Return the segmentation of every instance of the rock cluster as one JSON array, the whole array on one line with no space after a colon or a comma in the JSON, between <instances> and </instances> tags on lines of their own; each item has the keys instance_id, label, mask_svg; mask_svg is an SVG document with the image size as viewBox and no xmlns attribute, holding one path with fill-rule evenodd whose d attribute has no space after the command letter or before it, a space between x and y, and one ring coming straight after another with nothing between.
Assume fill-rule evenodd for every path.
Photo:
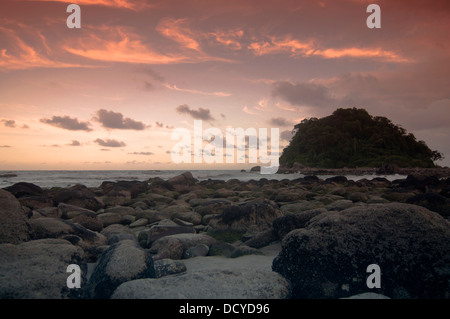
<instances>
[{"instance_id":1,"label":"rock cluster","mask_svg":"<svg viewBox=\"0 0 450 319\"><path fill-rule=\"evenodd\" d=\"M170 179L153 178L145 182L135 181L103 182L97 189L78 185L63 189L43 189L30 183L19 183L0 191L0 298L310 298L343 298L371 293L394 298L450 298L450 180L445 178L414 176L391 182L384 178L362 179L354 183L342 175L322 180L313 175L291 180L268 180L263 178L246 182L235 180L224 181L214 180L199 181L187 172ZM369 289L366 284L368 264L378 264L381 269L381 288ZM66 270L71 263L81 268L81 288L69 288L65 282L70 274Z\"/></svg>"}]
</instances>

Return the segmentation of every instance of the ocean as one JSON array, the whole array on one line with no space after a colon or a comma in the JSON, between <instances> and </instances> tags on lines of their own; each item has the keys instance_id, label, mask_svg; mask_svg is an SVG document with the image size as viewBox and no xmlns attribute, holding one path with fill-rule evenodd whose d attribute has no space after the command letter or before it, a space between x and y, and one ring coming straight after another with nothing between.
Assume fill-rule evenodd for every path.
<instances>
[{"instance_id":1,"label":"ocean","mask_svg":"<svg viewBox=\"0 0 450 319\"><path fill-rule=\"evenodd\" d=\"M165 180L181 174L186 170L26 170L18 171L0 171L0 188L4 188L19 182L26 182L35 184L42 188L61 187L69 187L77 184L81 184L90 187L99 187L103 181L118 181L122 180L129 181L133 180L140 181L145 181L154 177L159 177ZM191 170L192 175L200 181L210 179L226 181L232 179L237 179L241 181L258 180L262 178L279 180L286 179L294 179L306 176L300 173L290 174L273 174L263 175L258 172L242 172L238 170ZM396 174L394 175L364 175L360 176L350 175L345 176L350 180L371 179L377 177L384 177L391 180L406 178L406 176ZM319 175L318 178L325 179L332 176L330 175Z\"/></svg>"}]
</instances>

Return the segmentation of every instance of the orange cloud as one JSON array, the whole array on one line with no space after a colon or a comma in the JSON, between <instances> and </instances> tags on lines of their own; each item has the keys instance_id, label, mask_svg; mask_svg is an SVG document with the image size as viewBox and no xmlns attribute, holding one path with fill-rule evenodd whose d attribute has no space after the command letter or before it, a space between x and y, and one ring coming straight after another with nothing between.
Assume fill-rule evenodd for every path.
<instances>
[{"instance_id":1,"label":"orange cloud","mask_svg":"<svg viewBox=\"0 0 450 319\"><path fill-rule=\"evenodd\" d=\"M237 30L228 32L220 31L216 32L208 33L215 38L216 42L236 50L241 50L242 46L239 40L243 36L244 32L243 30Z\"/></svg>"},{"instance_id":2,"label":"orange cloud","mask_svg":"<svg viewBox=\"0 0 450 319\"><path fill-rule=\"evenodd\" d=\"M99 35L91 33L88 38L81 39L77 45L64 46L65 50L73 54L87 58L97 60L112 62L142 63L147 64L166 64L184 62L187 58L180 56L166 55L158 53L143 44L138 35L131 32L126 32L119 27L114 28L105 28L105 34L112 34L115 39L111 39L111 36L104 37L104 35Z\"/></svg>"},{"instance_id":3,"label":"orange cloud","mask_svg":"<svg viewBox=\"0 0 450 319\"><path fill-rule=\"evenodd\" d=\"M177 42L183 46L183 47L197 51L201 51L199 43L194 39L193 33L186 25L186 19L181 19L165 18L167 19L162 19L159 23L156 30L166 37L171 39Z\"/></svg>"},{"instance_id":4,"label":"orange cloud","mask_svg":"<svg viewBox=\"0 0 450 319\"><path fill-rule=\"evenodd\" d=\"M140 0L75 0L71 1L61 0L32 0L30 1L49 2L63 2L68 4L73 3L80 5L96 5L112 7L119 8L123 8L133 10L138 10L147 7L151 6L144 1Z\"/></svg>"},{"instance_id":5,"label":"orange cloud","mask_svg":"<svg viewBox=\"0 0 450 319\"><path fill-rule=\"evenodd\" d=\"M195 94L205 95L214 96L224 97L231 96L231 94L222 92L206 92L198 90L192 89L187 89L179 88L175 85L171 85L167 83L165 83L164 86L169 89L172 90L177 91L190 93Z\"/></svg>"},{"instance_id":6,"label":"orange cloud","mask_svg":"<svg viewBox=\"0 0 450 319\"><path fill-rule=\"evenodd\" d=\"M396 62L408 62L409 60L400 56L393 52L380 49L381 48L344 48L342 49L334 49L318 50L313 53L313 55L319 55L325 58L340 58L345 57L368 58L378 58L389 61Z\"/></svg>"},{"instance_id":7,"label":"orange cloud","mask_svg":"<svg viewBox=\"0 0 450 319\"><path fill-rule=\"evenodd\" d=\"M272 37L269 41L257 42L251 43L248 47L255 55L259 56L279 53L290 52L292 56L301 56L305 57L316 56L320 56L324 58L331 59L348 57L359 58L371 58L394 62L409 62L410 60L399 55L394 52L377 48L358 48L354 47L348 48L331 48L323 49L311 40L304 42L289 38L279 39Z\"/></svg>"},{"instance_id":8,"label":"orange cloud","mask_svg":"<svg viewBox=\"0 0 450 319\"><path fill-rule=\"evenodd\" d=\"M0 26L0 33L3 33L9 39L8 43L12 50L4 48L0 48L0 69L15 70L37 68L55 68L78 67L82 67L82 65L65 63L63 62L55 61L43 55L26 43L18 36L14 30L8 29ZM45 39L42 34L38 34L45 43Z\"/></svg>"}]
</instances>

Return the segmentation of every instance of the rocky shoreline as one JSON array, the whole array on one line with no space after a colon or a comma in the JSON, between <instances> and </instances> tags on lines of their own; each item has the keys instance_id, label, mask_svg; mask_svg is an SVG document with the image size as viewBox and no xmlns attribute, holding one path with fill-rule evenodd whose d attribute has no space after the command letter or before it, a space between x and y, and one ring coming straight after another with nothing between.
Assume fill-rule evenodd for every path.
<instances>
[{"instance_id":1,"label":"rocky shoreline","mask_svg":"<svg viewBox=\"0 0 450 319\"><path fill-rule=\"evenodd\" d=\"M421 167L403 168L399 167L395 164L385 165L381 167L338 168L335 169L331 168L324 168L306 167L298 163L294 163L293 165L280 165L278 172L280 174L286 174L299 173L305 175L324 175L337 176L341 175L348 176L379 175L394 175L394 174L407 176L411 175L424 177L429 176L434 176L439 178L450 177L450 168L448 167L420 168ZM254 171L259 171L259 166L251 168Z\"/></svg>"},{"instance_id":2,"label":"rocky shoreline","mask_svg":"<svg viewBox=\"0 0 450 319\"><path fill-rule=\"evenodd\" d=\"M65 188L44 189L29 183L17 183L0 191L0 298L107 298L195 298L259 298L346 298L362 294L394 298L450 298L450 175L443 169L392 181L380 177L351 181L342 175L320 180L317 173L293 180L269 180L264 178L245 182L234 179L227 181L215 180L197 181L189 171L169 179L153 178L145 182L135 181L103 182L98 188L88 188L82 185ZM366 267L371 264L378 264L382 271L381 288L368 288ZM66 267L71 264L79 265L81 271L80 288L68 288Z\"/></svg>"}]
</instances>

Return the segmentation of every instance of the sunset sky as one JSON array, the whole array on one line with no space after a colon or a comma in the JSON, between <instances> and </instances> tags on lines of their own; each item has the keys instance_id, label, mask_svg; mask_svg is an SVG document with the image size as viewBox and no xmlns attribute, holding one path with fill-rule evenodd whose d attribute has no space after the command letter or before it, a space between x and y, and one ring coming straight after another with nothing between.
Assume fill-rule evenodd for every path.
<instances>
[{"instance_id":1,"label":"sunset sky","mask_svg":"<svg viewBox=\"0 0 450 319\"><path fill-rule=\"evenodd\" d=\"M290 130L304 118L328 116L339 107L365 108L373 116L386 116L444 155L445 159L436 163L442 166L450 166L450 0L392 0L334 0L312 1L288 0L159 0L119 0L41 1L1 0L0 5L0 170L33 169L124 169L177 169L248 168L255 164L199 165L174 164L170 153L177 141L170 139L175 128L193 130L194 120L203 120L203 127L232 128L279 128L281 146L287 145ZM373 2L381 7L381 29L368 29L366 7ZM68 29L66 7L73 2L81 7L81 28Z\"/></svg>"}]
</instances>

